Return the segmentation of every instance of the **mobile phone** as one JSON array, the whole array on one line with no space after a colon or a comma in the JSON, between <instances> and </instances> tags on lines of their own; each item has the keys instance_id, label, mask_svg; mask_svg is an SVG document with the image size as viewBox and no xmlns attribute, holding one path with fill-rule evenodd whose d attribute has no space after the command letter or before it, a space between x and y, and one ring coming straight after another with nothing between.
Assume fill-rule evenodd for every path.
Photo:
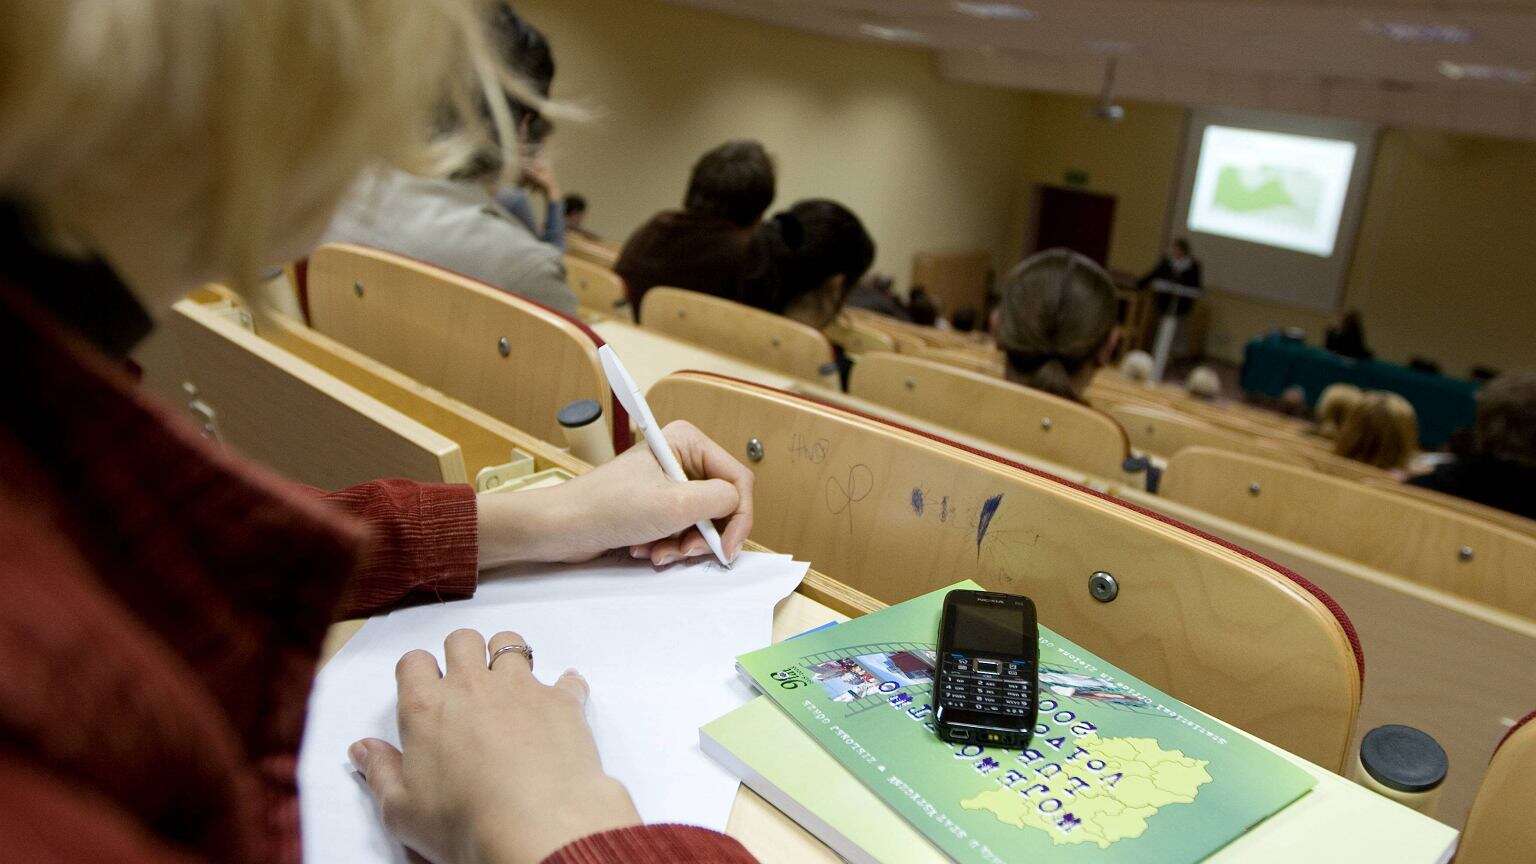
<instances>
[{"instance_id":1,"label":"mobile phone","mask_svg":"<svg viewBox=\"0 0 1536 864\"><path fill-rule=\"evenodd\" d=\"M953 590L945 597L939 635L935 723L938 736L947 741L1020 749L1028 746L1037 718L1038 664L1038 632L1035 605L1026 597L996 592Z\"/></svg>"}]
</instances>

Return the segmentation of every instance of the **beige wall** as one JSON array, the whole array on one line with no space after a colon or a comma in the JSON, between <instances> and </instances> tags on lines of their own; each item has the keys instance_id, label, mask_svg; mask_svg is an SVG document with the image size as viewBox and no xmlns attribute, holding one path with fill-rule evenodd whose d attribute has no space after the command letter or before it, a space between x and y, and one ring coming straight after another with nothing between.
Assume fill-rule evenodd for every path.
<instances>
[{"instance_id":1,"label":"beige wall","mask_svg":"<svg viewBox=\"0 0 1536 864\"><path fill-rule=\"evenodd\" d=\"M906 284L914 251L984 247L1006 263L1020 243L1007 235L1015 207L1026 95L942 81L928 53L895 47L851 44L645 0L518 0L518 11L546 32L557 54L556 95L597 109L601 119L588 125L564 123L551 141L551 154L565 190L588 195L592 229L620 241L657 210L680 206L690 166L703 151L732 137L760 138L777 158L780 180L776 210L810 195L840 199L863 217L879 247L876 267Z\"/></svg>"},{"instance_id":2,"label":"beige wall","mask_svg":"<svg viewBox=\"0 0 1536 864\"><path fill-rule=\"evenodd\" d=\"M1504 369L1536 368L1536 229L1528 224L1536 209L1536 144L1386 128L1382 133L1353 261L1346 282L1344 305L1362 311L1371 347L1383 358L1403 362L1416 354L1437 360L1448 373L1462 375L1479 362ZM1111 266L1139 273L1157 261L1174 187L1184 111L1170 106L1127 103L1127 118L1116 128L1085 118L1090 99L1035 93L1029 101L1029 144L1024 157L1026 182L1059 182L1066 169L1081 168L1090 174L1089 188L1118 196ZM1243 345L1253 336L1277 326L1298 326L1319 342L1333 315L1215 292L1208 299L1207 349L1212 355L1240 362Z\"/></svg>"}]
</instances>

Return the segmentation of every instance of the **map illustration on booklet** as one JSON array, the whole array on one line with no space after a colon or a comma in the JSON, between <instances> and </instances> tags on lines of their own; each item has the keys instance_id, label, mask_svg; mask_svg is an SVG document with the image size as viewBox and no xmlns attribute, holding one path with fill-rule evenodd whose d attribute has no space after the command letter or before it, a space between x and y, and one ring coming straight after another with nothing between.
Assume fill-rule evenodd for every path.
<instances>
[{"instance_id":1,"label":"map illustration on booklet","mask_svg":"<svg viewBox=\"0 0 1536 864\"><path fill-rule=\"evenodd\" d=\"M944 596L950 589L980 587L966 581L869 615L740 657L739 666L788 718L904 820L955 861L1000 864L1035 862L1194 862L1205 858L1309 791L1316 781L1305 771L1243 734L1161 692L1041 626L1039 716L1029 747L1022 751L944 742L933 733L932 691L936 635ZM818 813L823 822L837 823L839 814Z\"/></svg>"}]
</instances>

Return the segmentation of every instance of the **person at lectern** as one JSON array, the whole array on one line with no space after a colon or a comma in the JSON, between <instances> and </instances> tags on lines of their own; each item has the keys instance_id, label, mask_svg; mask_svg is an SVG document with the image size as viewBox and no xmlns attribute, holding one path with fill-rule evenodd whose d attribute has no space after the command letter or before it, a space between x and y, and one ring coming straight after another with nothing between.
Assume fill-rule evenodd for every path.
<instances>
[{"instance_id":1,"label":"person at lectern","mask_svg":"<svg viewBox=\"0 0 1536 864\"><path fill-rule=\"evenodd\" d=\"M1201 263L1192 256L1190 244L1186 238L1176 238L1172 243L1168 254L1162 258L1154 269L1137 282L1138 287L1145 289L1154 282L1160 280L1198 289L1203 287ZM1159 316L1167 314L1172 303L1174 315L1186 315L1193 306L1193 299L1159 293L1156 299L1156 309Z\"/></svg>"}]
</instances>

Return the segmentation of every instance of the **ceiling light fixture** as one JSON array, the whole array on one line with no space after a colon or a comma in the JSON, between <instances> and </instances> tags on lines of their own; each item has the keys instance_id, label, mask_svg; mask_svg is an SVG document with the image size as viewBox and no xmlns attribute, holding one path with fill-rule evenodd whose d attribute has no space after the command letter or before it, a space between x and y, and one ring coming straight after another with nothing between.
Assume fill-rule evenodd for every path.
<instances>
[{"instance_id":1,"label":"ceiling light fixture","mask_svg":"<svg viewBox=\"0 0 1536 864\"><path fill-rule=\"evenodd\" d=\"M952 5L957 12L975 17L992 20L1030 21L1038 17L1036 13L1031 10L1010 3L1000 2L956 2Z\"/></svg>"},{"instance_id":2,"label":"ceiling light fixture","mask_svg":"<svg viewBox=\"0 0 1536 864\"><path fill-rule=\"evenodd\" d=\"M922 44L928 42L928 37L923 33L906 28L878 25L864 22L859 28L860 32L867 36L887 41L901 42Z\"/></svg>"},{"instance_id":3,"label":"ceiling light fixture","mask_svg":"<svg viewBox=\"0 0 1536 864\"><path fill-rule=\"evenodd\" d=\"M1366 32L1405 44L1468 44L1474 41L1475 35L1472 30L1458 25L1393 21L1383 22L1366 20L1361 22L1362 27Z\"/></svg>"},{"instance_id":4,"label":"ceiling light fixture","mask_svg":"<svg viewBox=\"0 0 1536 864\"><path fill-rule=\"evenodd\" d=\"M1462 63L1451 61L1440 61L1438 68L1441 75L1451 80L1502 83L1526 85L1536 79L1536 74L1530 70L1510 67L1471 63Z\"/></svg>"}]
</instances>

